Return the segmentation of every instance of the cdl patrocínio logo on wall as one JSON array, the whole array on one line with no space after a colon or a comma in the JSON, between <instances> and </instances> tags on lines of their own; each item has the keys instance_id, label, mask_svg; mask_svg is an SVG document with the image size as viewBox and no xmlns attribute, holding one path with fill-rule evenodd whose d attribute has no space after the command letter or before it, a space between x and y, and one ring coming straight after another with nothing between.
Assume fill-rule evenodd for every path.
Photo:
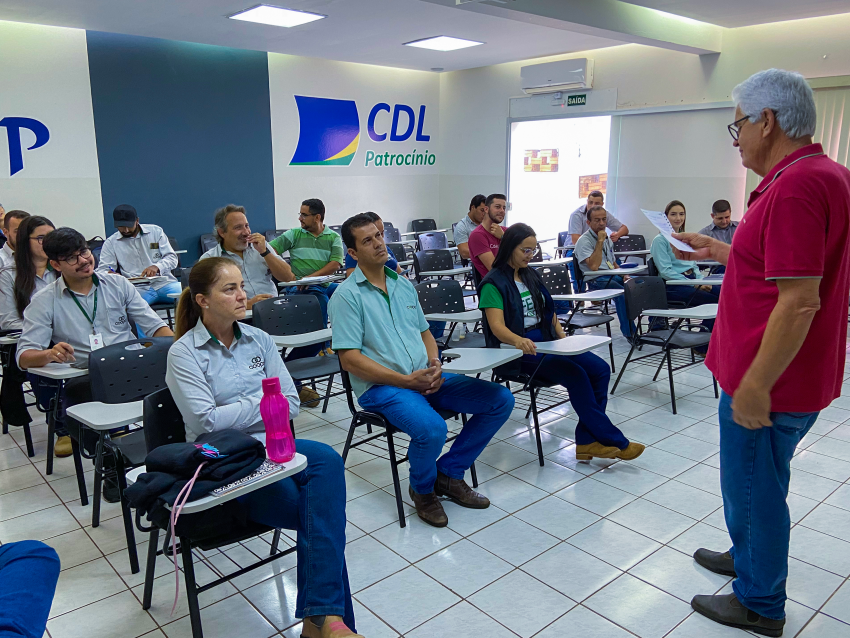
<instances>
[{"instance_id":1,"label":"cdl patroc\u00ednio logo on wall","mask_svg":"<svg viewBox=\"0 0 850 638\"><path fill-rule=\"evenodd\" d=\"M360 141L360 121L356 103L352 100L313 97L294 95L300 119L300 132L297 147L290 162L290 166L350 165L358 149ZM415 134L415 142L430 142L430 135L424 133L426 106L421 105L417 114L409 105L397 104L392 107L386 103L377 103L370 111L367 123L367 131L370 141L377 143L407 143ZM392 151L382 152L366 150L364 166L382 167L397 166L434 166L437 157L426 149L403 150L394 147Z\"/></svg>"}]
</instances>

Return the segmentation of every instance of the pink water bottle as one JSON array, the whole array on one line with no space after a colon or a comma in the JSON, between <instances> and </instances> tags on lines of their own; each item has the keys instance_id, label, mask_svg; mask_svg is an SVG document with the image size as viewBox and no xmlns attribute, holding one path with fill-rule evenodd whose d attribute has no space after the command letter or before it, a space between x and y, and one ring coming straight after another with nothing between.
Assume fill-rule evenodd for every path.
<instances>
[{"instance_id":1,"label":"pink water bottle","mask_svg":"<svg viewBox=\"0 0 850 638\"><path fill-rule=\"evenodd\" d=\"M265 426L267 455L270 460L277 463L284 463L290 461L294 456L296 452L295 440L289 422L289 405L288 401L281 391L280 381L278 377L262 379L263 396L260 403L260 414Z\"/></svg>"}]
</instances>

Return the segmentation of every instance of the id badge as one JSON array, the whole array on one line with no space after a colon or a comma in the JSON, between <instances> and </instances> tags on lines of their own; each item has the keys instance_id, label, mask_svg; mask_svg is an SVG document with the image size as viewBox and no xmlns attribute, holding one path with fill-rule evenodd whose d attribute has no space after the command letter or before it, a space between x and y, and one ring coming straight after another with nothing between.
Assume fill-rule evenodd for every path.
<instances>
[{"instance_id":1,"label":"id badge","mask_svg":"<svg viewBox=\"0 0 850 638\"><path fill-rule=\"evenodd\" d=\"M150 249L159 249L160 246L158 242L151 242L149 245Z\"/></svg>"},{"instance_id":2,"label":"id badge","mask_svg":"<svg viewBox=\"0 0 850 638\"><path fill-rule=\"evenodd\" d=\"M607 263L609 267L609 269L614 269L616 268L612 262L608 261Z\"/></svg>"},{"instance_id":3,"label":"id badge","mask_svg":"<svg viewBox=\"0 0 850 638\"><path fill-rule=\"evenodd\" d=\"M99 334L93 334L89 335L90 346L92 351L100 349L104 346L102 334L98 333Z\"/></svg>"}]
</instances>

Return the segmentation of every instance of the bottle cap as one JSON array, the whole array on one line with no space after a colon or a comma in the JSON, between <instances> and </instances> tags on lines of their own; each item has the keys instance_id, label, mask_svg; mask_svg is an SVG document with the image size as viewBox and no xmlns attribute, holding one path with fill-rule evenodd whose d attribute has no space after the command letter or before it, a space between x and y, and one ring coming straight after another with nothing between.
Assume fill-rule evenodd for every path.
<instances>
[{"instance_id":1,"label":"bottle cap","mask_svg":"<svg viewBox=\"0 0 850 638\"><path fill-rule=\"evenodd\" d=\"M269 378L262 379L262 388L264 394L268 394L281 393L281 388L280 381L278 377L273 377Z\"/></svg>"}]
</instances>

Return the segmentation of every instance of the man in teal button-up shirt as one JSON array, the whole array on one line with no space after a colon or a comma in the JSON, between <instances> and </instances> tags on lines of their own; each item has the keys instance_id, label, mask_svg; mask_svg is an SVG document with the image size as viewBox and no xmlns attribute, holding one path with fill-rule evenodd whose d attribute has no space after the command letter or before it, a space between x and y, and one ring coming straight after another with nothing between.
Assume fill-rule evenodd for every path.
<instances>
[{"instance_id":1,"label":"man in teal button-up shirt","mask_svg":"<svg viewBox=\"0 0 850 638\"><path fill-rule=\"evenodd\" d=\"M333 349L338 352L342 367L351 375L352 385L363 409L380 413L394 426L409 435L410 494L421 520L438 527L447 525L448 519L438 497L445 495L463 507L487 508L490 501L473 491L463 480L466 471L509 417L514 405L513 394L503 386L470 377L442 372L436 343L420 306L416 290L411 283L386 267L387 251L382 235L368 216L361 214L348 219L342 227L342 236L350 254L359 263L354 273L338 287L328 306L333 332ZM472 416L447 452L438 459L447 438L447 425L437 410L448 410Z\"/></svg>"}]
</instances>

